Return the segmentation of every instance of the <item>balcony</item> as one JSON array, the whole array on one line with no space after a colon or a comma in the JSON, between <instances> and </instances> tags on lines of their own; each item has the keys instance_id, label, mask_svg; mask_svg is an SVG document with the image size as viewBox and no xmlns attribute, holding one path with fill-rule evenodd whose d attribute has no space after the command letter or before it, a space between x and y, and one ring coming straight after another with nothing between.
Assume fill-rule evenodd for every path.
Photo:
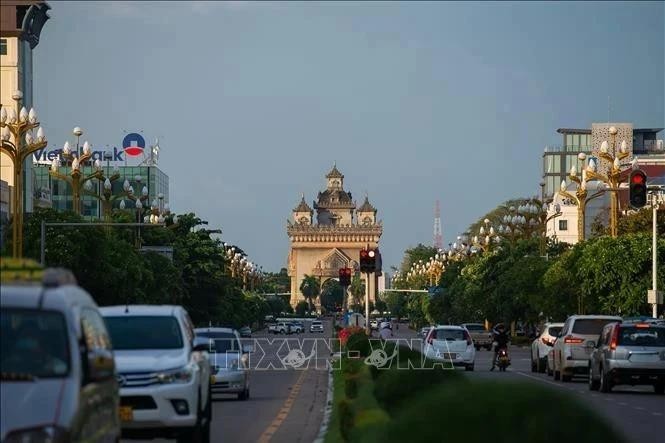
<instances>
[{"instance_id":1,"label":"balcony","mask_svg":"<svg viewBox=\"0 0 665 443\"><path fill-rule=\"evenodd\" d=\"M593 146L570 146L554 145L552 146L547 146L543 149L545 153L577 153L582 152L591 153Z\"/></svg>"},{"instance_id":2,"label":"balcony","mask_svg":"<svg viewBox=\"0 0 665 443\"><path fill-rule=\"evenodd\" d=\"M663 140L644 140L641 145L637 145L633 147L633 153L637 155L660 154L665 154L665 150Z\"/></svg>"}]
</instances>

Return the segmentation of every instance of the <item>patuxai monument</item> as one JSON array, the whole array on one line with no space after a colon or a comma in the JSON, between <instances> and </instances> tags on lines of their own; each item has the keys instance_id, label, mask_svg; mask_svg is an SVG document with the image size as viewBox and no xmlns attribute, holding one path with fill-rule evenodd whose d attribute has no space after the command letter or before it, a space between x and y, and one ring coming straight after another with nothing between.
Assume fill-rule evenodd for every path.
<instances>
[{"instance_id":1,"label":"patuxai monument","mask_svg":"<svg viewBox=\"0 0 665 443\"><path fill-rule=\"evenodd\" d=\"M357 270L360 250L365 247L378 248L383 226L376 216L377 211L370 203L367 196L361 206L357 207L351 193L344 189L344 176L335 165L326 176L327 185L325 190L318 193L318 198L313 203L313 208L308 205L303 194L299 204L292 212L293 218L287 222L287 231L290 241L290 247L288 259L288 273L291 278L291 296L290 300L292 307L304 299L299 287L305 275L312 275L318 278L321 285L331 278L338 278L339 268L349 267Z\"/></svg>"}]
</instances>

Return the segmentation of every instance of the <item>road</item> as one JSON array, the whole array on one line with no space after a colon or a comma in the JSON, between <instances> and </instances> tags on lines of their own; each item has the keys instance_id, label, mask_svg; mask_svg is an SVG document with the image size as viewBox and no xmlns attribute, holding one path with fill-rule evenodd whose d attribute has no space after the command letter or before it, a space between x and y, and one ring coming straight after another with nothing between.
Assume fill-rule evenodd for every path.
<instances>
[{"instance_id":1,"label":"road","mask_svg":"<svg viewBox=\"0 0 665 443\"><path fill-rule=\"evenodd\" d=\"M311 443L316 437L319 431L326 401L328 382L327 362L330 357L330 350L321 339L329 339L332 325L330 321L324 321L324 333L312 334L307 331L303 334L286 336L268 335L264 330L254 334L255 351L250 354L250 399L241 402L235 395L214 395L213 400L213 417L211 427L211 442L228 441L239 443L250 442L304 442ZM295 369L283 360L296 349L301 349L306 357L312 356L301 368ZM151 442L165 442L170 440L158 439ZM121 440L125 442L138 442L142 440Z\"/></svg>"},{"instance_id":2,"label":"road","mask_svg":"<svg viewBox=\"0 0 665 443\"><path fill-rule=\"evenodd\" d=\"M588 379L584 377L575 377L572 382L565 383L560 381L555 381L545 374L531 373L529 349L511 347L511 364L506 373L490 372L492 353L487 351L479 351L476 355L475 372L466 374L473 378L498 380L502 379L544 384L551 388L571 393L582 402L605 417L610 425L614 426L617 431L622 433L629 441L643 443L647 441L661 441L665 431L665 397L654 394L652 386L617 386L608 394L590 391L588 387Z\"/></svg>"},{"instance_id":3,"label":"road","mask_svg":"<svg viewBox=\"0 0 665 443\"><path fill-rule=\"evenodd\" d=\"M239 401L233 396L215 396L213 408L212 441L255 442L312 442L318 433L326 400L328 377L325 364L331 352L319 342L315 349L314 338L328 338L332 323L326 322L324 335L307 333L296 336L269 336L264 332L255 333L257 347L252 355L251 398L246 401ZM545 374L530 372L529 349L511 347L512 364L506 373L490 372L492 353L487 351L476 352L475 372L464 372L467 376L478 379L509 380L543 384L551 388L569 392L585 404L605 417L610 425L634 442L659 441L665 433L665 398L654 394L651 387L618 386L609 394L589 391L586 377L575 378L571 383L556 382ZM308 369L293 369L284 364L284 359L293 349L302 349L303 355L312 357L303 366L309 365ZM395 336L402 338L415 337L415 333L402 326Z\"/></svg>"}]
</instances>

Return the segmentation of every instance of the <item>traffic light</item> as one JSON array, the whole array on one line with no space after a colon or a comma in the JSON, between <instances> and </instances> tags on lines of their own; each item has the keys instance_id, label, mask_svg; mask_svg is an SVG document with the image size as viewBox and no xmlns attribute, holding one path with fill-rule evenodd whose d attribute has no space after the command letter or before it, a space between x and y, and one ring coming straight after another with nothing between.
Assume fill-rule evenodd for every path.
<instances>
[{"instance_id":1,"label":"traffic light","mask_svg":"<svg viewBox=\"0 0 665 443\"><path fill-rule=\"evenodd\" d=\"M372 249L362 249L360 252L360 271L364 273L371 273L375 272L376 268L376 251Z\"/></svg>"},{"instance_id":2,"label":"traffic light","mask_svg":"<svg viewBox=\"0 0 665 443\"><path fill-rule=\"evenodd\" d=\"M350 286L351 282L352 270L351 268L340 268L339 271L339 281L341 286Z\"/></svg>"},{"instance_id":3,"label":"traffic light","mask_svg":"<svg viewBox=\"0 0 665 443\"><path fill-rule=\"evenodd\" d=\"M629 197L630 205L634 208L641 208L645 206L647 202L647 175L641 170L635 170L630 173L629 190Z\"/></svg>"}]
</instances>

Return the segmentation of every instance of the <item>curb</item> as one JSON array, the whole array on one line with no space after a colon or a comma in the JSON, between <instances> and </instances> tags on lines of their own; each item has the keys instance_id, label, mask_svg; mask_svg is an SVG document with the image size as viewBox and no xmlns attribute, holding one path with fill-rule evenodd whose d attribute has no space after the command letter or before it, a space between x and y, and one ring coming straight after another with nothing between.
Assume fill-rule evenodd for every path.
<instances>
[{"instance_id":1,"label":"curb","mask_svg":"<svg viewBox=\"0 0 665 443\"><path fill-rule=\"evenodd\" d=\"M328 371L328 387L326 399L326 405L324 411L322 422L317 436L313 443L323 443L327 432L333 408L333 368L331 364Z\"/></svg>"}]
</instances>

